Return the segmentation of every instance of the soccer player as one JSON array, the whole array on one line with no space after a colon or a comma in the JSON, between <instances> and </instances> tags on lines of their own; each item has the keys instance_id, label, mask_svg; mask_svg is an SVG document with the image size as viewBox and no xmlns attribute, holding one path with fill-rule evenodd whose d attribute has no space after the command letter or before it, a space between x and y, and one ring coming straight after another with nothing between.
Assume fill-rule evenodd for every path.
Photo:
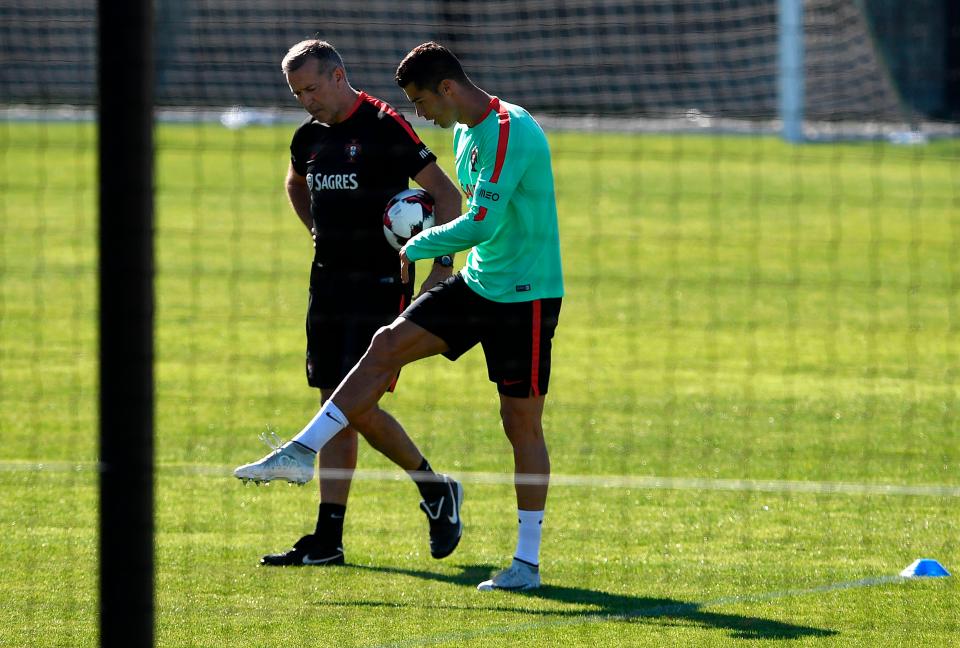
<instances>
[{"instance_id":1,"label":"soccer player","mask_svg":"<svg viewBox=\"0 0 960 648\"><path fill-rule=\"evenodd\" d=\"M320 389L322 403L361 356L378 328L391 322L412 299L412 283L401 283L396 251L385 241L381 219L388 200L414 180L434 197L437 222L447 222L460 214L460 194L406 120L386 103L351 87L341 57L333 46L321 40L309 40L294 44L281 63L290 90L310 115L294 133L285 189L295 213L313 235L315 251L311 272L306 332L307 336L306 371L309 386ZM357 462L357 429L390 430L373 438L404 437L399 423L384 410L374 407L351 419L351 425L335 435L319 454L321 495L316 530L300 539L289 551L263 556L261 565L328 565L344 563L342 532L352 474ZM458 485L443 477L429 474L418 482L426 511L435 511ZM458 525L433 521L433 554L439 558L452 552L460 535ZM423 285L429 288L451 275L452 255L439 255ZM412 442L404 446L408 470L430 471ZM309 473L294 474L294 481L307 481L312 476L315 447L301 453L310 460ZM262 478L239 469L238 477ZM333 478L323 478L324 472L339 473Z\"/></svg>"},{"instance_id":2,"label":"soccer player","mask_svg":"<svg viewBox=\"0 0 960 648\"><path fill-rule=\"evenodd\" d=\"M421 116L445 128L453 127L458 180L468 199L468 210L453 221L431 229L411 239L400 253L402 279L409 280L413 261L470 249L464 269L418 298L399 318L376 334L364 356L326 402L312 424L283 448L291 448L297 440L311 447L320 447L350 421L375 407L397 370L410 362L440 353L453 360L480 342L484 351L490 380L497 384L503 428L513 447L519 525L516 549L511 566L478 585L478 590L524 590L540 586L539 556L542 525L549 479L549 459L542 427L542 416L549 380L552 338L558 323L563 287L556 206L549 147L542 129L524 109L491 96L470 81L456 57L441 45L430 42L413 49L398 66L396 79ZM402 430L384 429L394 443L399 443ZM257 464L277 463L270 455ZM300 455L288 452L291 461Z\"/></svg>"}]
</instances>

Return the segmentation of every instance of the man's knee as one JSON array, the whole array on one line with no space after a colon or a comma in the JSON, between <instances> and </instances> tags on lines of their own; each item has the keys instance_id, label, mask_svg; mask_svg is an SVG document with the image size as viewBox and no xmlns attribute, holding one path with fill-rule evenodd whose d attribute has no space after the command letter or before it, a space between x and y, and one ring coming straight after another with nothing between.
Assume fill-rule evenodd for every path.
<instances>
[{"instance_id":1,"label":"man's knee","mask_svg":"<svg viewBox=\"0 0 960 648\"><path fill-rule=\"evenodd\" d=\"M396 363L400 350L400 344L399 337L392 327L388 326L383 326L374 335L368 348L367 354L369 361L381 365L391 366Z\"/></svg>"},{"instance_id":2,"label":"man's knee","mask_svg":"<svg viewBox=\"0 0 960 648\"><path fill-rule=\"evenodd\" d=\"M535 408L513 407L502 405L500 413L505 433L512 443L521 443L542 440L543 436L541 416L541 412Z\"/></svg>"}]
</instances>

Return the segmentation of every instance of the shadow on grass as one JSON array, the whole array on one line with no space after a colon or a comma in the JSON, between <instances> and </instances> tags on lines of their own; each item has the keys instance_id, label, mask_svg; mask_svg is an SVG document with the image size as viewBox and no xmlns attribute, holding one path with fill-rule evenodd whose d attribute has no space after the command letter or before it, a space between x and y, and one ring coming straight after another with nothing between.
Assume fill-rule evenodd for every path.
<instances>
[{"instance_id":1,"label":"shadow on grass","mask_svg":"<svg viewBox=\"0 0 960 648\"><path fill-rule=\"evenodd\" d=\"M655 619L693 622L707 628L728 630L735 639L793 639L834 636L836 631L786 623L774 620L742 615L718 613L704 610L702 603L680 601L673 599L626 595L582 588L554 585L545 585L538 589L527 592L493 593L497 604L488 606L489 610L566 618L571 623L584 623L609 621L638 622ZM348 568L408 576L474 588L477 583L487 578L495 568L490 564L459 566L459 573L447 574L428 571L379 566L349 565ZM585 610L536 610L502 605L508 601L504 597L540 599L593 608ZM542 625L562 625L568 622L559 620ZM420 602L418 607L430 607L430 603ZM476 606L465 606L465 609L481 609ZM454 606L443 605L438 607L449 609Z\"/></svg>"}]
</instances>

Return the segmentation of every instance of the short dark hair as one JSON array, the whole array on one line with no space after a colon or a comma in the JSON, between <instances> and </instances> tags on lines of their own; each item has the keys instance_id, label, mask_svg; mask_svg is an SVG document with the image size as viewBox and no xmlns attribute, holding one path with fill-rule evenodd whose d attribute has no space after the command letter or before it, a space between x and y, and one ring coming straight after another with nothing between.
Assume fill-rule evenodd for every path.
<instances>
[{"instance_id":1,"label":"short dark hair","mask_svg":"<svg viewBox=\"0 0 960 648\"><path fill-rule=\"evenodd\" d=\"M282 71L286 74L298 70L309 59L316 59L320 64L320 73L328 72L338 67L344 68L343 60L336 49L328 42L317 39L307 39L292 46L283 59L281 65Z\"/></svg>"},{"instance_id":2,"label":"short dark hair","mask_svg":"<svg viewBox=\"0 0 960 648\"><path fill-rule=\"evenodd\" d=\"M438 43L432 41L421 44L410 51L398 66L395 77L398 85L403 88L412 83L419 88L436 92L441 82L445 79L450 79L469 84L469 80L456 56L448 49Z\"/></svg>"}]
</instances>

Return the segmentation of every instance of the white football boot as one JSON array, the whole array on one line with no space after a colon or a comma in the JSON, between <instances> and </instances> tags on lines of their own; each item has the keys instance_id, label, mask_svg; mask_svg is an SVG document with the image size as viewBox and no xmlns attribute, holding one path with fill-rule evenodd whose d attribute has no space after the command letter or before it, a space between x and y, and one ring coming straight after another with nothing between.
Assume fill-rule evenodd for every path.
<instances>
[{"instance_id":1,"label":"white football boot","mask_svg":"<svg viewBox=\"0 0 960 648\"><path fill-rule=\"evenodd\" d=\"M510 567L497 573L490 579L480 583L476 588L480 591L505 590L512 591L519 591L539 588L541 583L539 568L514 558Z\"/></svg>"},{"instance_id":2,"label":"white football boot","mask_svg":"<svg viewBox=\"0 0 960 648\"><path fill-rule=\"evenodd\" d=\"M288 482L302 485L312 480L314 473L314 464L317 453L299 443L292 441L282 445L280 438L271 432L272 439L261 434L259 438L271 448L272 452L255 462L237 467L234 471L234 477L246 481L253 481L258 484L262 482L269 482L275 479L283 479Z\"/></svg>"}]
</instances>

